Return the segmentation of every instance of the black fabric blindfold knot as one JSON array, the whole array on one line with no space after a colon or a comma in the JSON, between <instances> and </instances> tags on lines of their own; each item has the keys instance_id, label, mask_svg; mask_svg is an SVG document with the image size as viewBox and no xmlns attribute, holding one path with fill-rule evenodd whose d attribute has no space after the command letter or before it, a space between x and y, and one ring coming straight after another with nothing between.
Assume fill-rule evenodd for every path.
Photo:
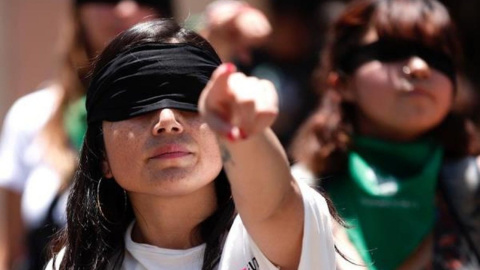
<instances>
[{"instance_id":1,"label":"black fabric blindfold knot","mask_svg":"<svg viewBox=\"0 0 480 270\"><path fill-rule=\"evenodd\" d=\"M192 111L197 111L197 104L201 92L209 80L213 72L221 63L219 57L213 52L188 44L163 44L153 43L135 47L119 54L98 72L93 79L88 90L86 103L87 111L87 122L92 123L98 121L121 121L153 111L165 108L169 108Z\"/></svg>"},{"instance_id":2,"label":"black fabric blindfold knot","mask_svg":"<svg viewBox=\"0 0 480 270\"><path fill-rule=\"evenodd\" d=\"M366 63L375 60L383 62L393 62L407 59L413 56L418 56L428 63L431 67L445 74L452 82L455 86L456 80L456 70L452 58L443 52L432 49L415 42L396 40L378 40L378 41L362 46L356 47L344 56L339 62L341 71L351 75L357 68Z\"/></svg>"}]
</instances>

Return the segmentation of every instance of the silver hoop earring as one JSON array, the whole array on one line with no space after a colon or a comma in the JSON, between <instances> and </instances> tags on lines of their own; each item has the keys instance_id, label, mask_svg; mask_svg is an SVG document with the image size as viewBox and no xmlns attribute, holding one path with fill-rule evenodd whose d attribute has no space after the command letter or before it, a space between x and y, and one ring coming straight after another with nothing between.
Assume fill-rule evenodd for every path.
<instances>
[{"instance_id":1,"label":"silver hoop earring","mask_svg":"<svg viewBox=\"0 0 480 270\"><path fill-rule=\"evenodd\" d=\"M118 223L120 222L113 222L109 220L103 212L100 200L100 188L103 177L101 177L97 184L97 188L96 201L97 207L99 210L101 216L108 222L112 224ZM122 188L121 188L123 192L124 202L124 211L123 209L124 215L127 209L127 196L126 191Z\"/></svg>"}]
</instances>

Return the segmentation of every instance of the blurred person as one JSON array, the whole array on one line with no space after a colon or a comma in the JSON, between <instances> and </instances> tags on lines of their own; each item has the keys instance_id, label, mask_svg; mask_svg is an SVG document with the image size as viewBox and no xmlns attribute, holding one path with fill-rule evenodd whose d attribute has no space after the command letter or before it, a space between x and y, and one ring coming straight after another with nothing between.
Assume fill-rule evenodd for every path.
<instances>
[{"instance_id":1,"label":"blurred person","mask_svg":"<svg viewBox=\"0 0 480 270\"><path fill-rule=\"evenodd\" d=\"M300 124L314 109L316 97L312 88L311 79L312 72L315 66L316 56L323 42L323 30L338 13L342 6L342 1L332 1L310 0L303 1L281 0L269 0L266 14L242 1L220 0L214 2L208 6L205 12L205 24L201 32L214 46L223 60L237 62L240 70L248 74L271 81L275 84L279 97L280 114L272 128L286 148L290 143L292 136Z\"/></svg>"},{"instance_id":2,"label":"blurred person","mask_svg":"<svg viewBox=\"0 0 480 270\"><path fill-rule=\"evenodd\" d=\"M121 1L77 0L71 3L70 14L65 25L59 41L61 45L60 64L56 78L41 89L25 96L16 101L9 111L5 119L0 144L0 192L7 198L1 205L6 213L0 226L1 233L5 236L0 244L4 249L4 254L0 256L0 269L41 269L45 262L45 247L52 234L65 223L65 204L74 170L77 165L77 154L86 128L84 102L85 87L88 83L88 76L91 60L120 32L139 22L159 17L172 17L172 9L170 1L139 0L135 1L125 0Z\"/></svg>"},{"instance_id":3,"label":"blurred person","mask_svg":"<svg viewBox=\"0 0 480 270\"><path fill-rule=\"evenodd\" d=\"M478 153L478 139L469 120L454 109L454 98L458 93L457 76L461 62L457 35L447 9L436 0L361 0L350 3L332 27L331 37L322 55L317 86L322 94L318 109L301 128L292 147L292 154L298 163L292 168L295 176L325 189L342 217L350 228L335 227L335 241L347 257L369 269L479 269L480 235L480 177ZM339 258L339 269L355 269L356 266Z\"/></svg>"},{"instance_id":4,"label":"blurred person","mask_svg":"<svg viewBox=\"0 0 480 270\"><path fill-rule=\"evenodd\" d=\"M293 179L284 151L270 127L278 112L276 91L270 82L238 73L233 64L223 64L210 44L198 34L180 27L172 20L162 19L137 25L121 34L108 45L96 62L86 100L88 126L67 208L67 226L57 245L57 253L46 269L196 269L286 269L333 269L335 252L331 230L331 217L325 199L313 189Z\"/></svg>"}]
</instances>

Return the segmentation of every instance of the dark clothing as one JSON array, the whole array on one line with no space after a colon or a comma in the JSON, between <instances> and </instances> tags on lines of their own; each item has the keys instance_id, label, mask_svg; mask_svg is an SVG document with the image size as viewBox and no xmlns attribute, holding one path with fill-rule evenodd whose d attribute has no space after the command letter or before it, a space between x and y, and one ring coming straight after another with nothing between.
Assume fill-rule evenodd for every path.
<instances>
[{"instance_id":1,"label":"dark clothing","mask_svg":"<svg viewBox=\"0 0 480 270\"><path fill-rule=\"evenodd\" d=\"M434 245L434 260L432 264L433 269L457 270L458 269L480 269L480 173L475 158L466 158L458 160L450 160L445 162L442 168L437 199L438 213L438 219L434 234L435 238Z\"/></svg>"}]
</instances>

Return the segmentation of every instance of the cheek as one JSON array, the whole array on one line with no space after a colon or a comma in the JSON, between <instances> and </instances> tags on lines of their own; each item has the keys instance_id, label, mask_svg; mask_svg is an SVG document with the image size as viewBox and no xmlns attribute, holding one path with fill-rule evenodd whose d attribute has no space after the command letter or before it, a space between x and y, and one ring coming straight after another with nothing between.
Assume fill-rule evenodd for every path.
<instances>
[{"instance_id":1,"label":"cheek","mask_svg":"<svg viewBox=\"0 0 480 270\"><path fill-rule=\"evenodd\" d=\"M358 106L367 110L375 110L376 108L380 109L384 106L388 105L389 100L391 100L394 94L394 86L391 75L388 69L384 68L380 62L371 62L360 67L353 76L352 81L352 91L354 92L355 100Z\"/></svg>"},{"instance_id":2,"label":"cheek","mask_svg":"<svg viewBox=\"0 0 480 270\"><path fill-rule=\"evenodd\" d=\"M143 140L135 133L135 129L122 127L117 129L115 124L111 124L111 128L104 129L104 138L108 164L112 173L115 178L119 175L126 175L127 177L131 177L133 173L138 166L136 164L140 162L142 156L141 143L138 143ZM120 145L123 147L118 147Z\"/></svg>"},{"instance_id":3,"label":"cheek","mask_svg":"<svg viewBox=\"0 0 480 270\"><path fill-rule=\"evenodd\" d=\"M379 93L376 94L381 94L384 89L388 88L392 89L393 87L392 78L390 68L377 61L374 61L363 65L357 69L353 76L353 79L356 90L360 93L365 90L374 91Z\"/></svg>"},{"instance_id":4,"label":"cheek","mask_svg":"<svg viewBox=\"0 0 480 270\"><path fill-rule=\"evenodd\" d=\"M436 96L437 99L443 108L444 106L446 110L450 110L453 102L455 93L454 86L452 82L448 77L437 71L432 72L432 76L431 80L433 83L432 88L436 91L432 91Z\"/></svg>"}]
</instances>

